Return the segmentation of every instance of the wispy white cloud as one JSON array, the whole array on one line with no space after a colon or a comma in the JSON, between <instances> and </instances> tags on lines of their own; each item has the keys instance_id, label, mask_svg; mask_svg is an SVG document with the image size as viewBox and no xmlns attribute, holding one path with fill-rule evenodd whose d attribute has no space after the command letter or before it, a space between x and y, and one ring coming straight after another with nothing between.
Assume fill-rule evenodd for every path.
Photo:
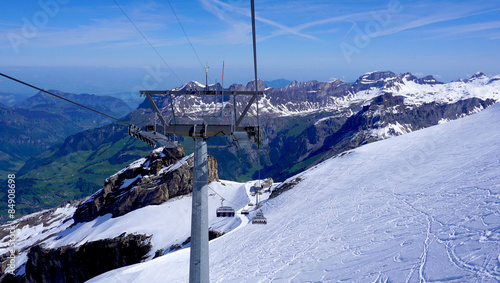
<instances>
[{"instance_id":1,"label":"wispy white cloud","mask_svg":"<svg viewBox=\"0 0 500 283\"><path fill-rule=\"evenodd\" d=\"M439 23L449 22L465 18L493 12L499 9L491 8L498 5L485 2L470 4L472 3L458 4L453 2L431 3L419 3L406 5L402 2L401 11L390 15L389 23L381 28L381 31L372 37L379 37L386 36L424 27ZM303 33L307 28L311 30L320 26L335 26L334 30L338 29L339 24L349 22L353 24L346 34L347 36L354 26L363 27L368 21L376 21L374 14L387 13L387 10L373 10L325 18L300 24L288 29ZM474 29L481 30L491 28L492 23L480 23L476 25L466 26L454 26L459 29L463 30L459 33L473 32ZM266 39L289 34L289 30L279 29L274 31L261 39ZM456 29L452 27L447 30L443 30L443 32ZM318 34L314 32L309 32L312 34ZM496 38L496 35L491 38Z\"/></svg>"},{"instance_id":2,"label":"wispy white cloud","mask_svg":"<svg viewBox=\"0 0 500 283\"><path fill-rule=\"evenodd\" d=\"M405 7L406 12L395 16L393 20L390 24L374 37L378 37L390 35L402 32L409 30L421 28L435 24L449 22L470 17L492 12L493 11L490 7L482 5L475 5L465 4L461 5L450 3L446 3L435 7L432 12L429 13L428 7L418 7L418 9L414 9L413 7Z\"/></svg>"},{"instance_id":3,"label":"wispy white cloud","mask_svg":"<svg viewBox=\"0 0 500 283\"><path fill-rule=\"evenodd\" d=\"M369 17L369 13L357 13L355 14L351 14L333 17L323 19L309 22L295 26L292 29L298 32L300 32L306 29L312 28L317 26L321 26L329 24L345 22L352 22L353 20L360 21L364 21ZM267 36L263 37L263 39L267 39L287 34L289 33L285 30L277 30ZM336 30L338 28L333 28Z\"/></svg>"},{"instance_id":4,"label":"wispy white cloud","mask_svg":"<svg viewBox=\"0 0 500 283\"><path fill-rule=\"evenodd\" d=\"M217 0L200 0L204 8L211 13L217 16L220 20L225 21L231 22L229 17L227 16L228 12L236 13L242 15L249 17L251 16L249 9L246 9ZM318 38L309 34L302 33L301 31L295 28L291 28L287 26L277 22L260 16L256 14L256 20L274 27L278 28L282 34L293 34L302 37L310 39L318 39ZM267 36L263 38L268 38Z\"/></svg>"},{"instance_id":5,"label":"wispy white cloud","mask_svg":"<svg viewBox=\"0 0 500 283\"><path fill-rule=\"evenodd\" d=\"M429 2L406 5L402 4L402 13L392 14L388 25L383 27L380 32L372 37L379 37L386 36L424 27L434 24L456 20L486 13L493 11L490 4L458 4L451 2L443 2L441 3ZM268 18L261 17L257 15L256 19L271 26L277 28L268 34L259 37L259 40L265 40L286 35L294 35L305 38L318 40L317 35L324 32L316 30L320 27L328 26L331 33L339 30L339 24L349 22L362 25L363 23L376 20L373 15L377 13L384 13L388 11L383 10L369 10L361 12L325 18L308 22L293 26L288 26L277 22ZM234 13L250 17L249 10L238 6L241 1L234 1L230 4L219 0L199 0L205 9L223 21L236 25L238 21L233 20L230 15ZM311 8L312 4L307 10L314 11L318 11ZM300 5L295 9L300 10Z\"/></svg>"},{"instance_id":6,"label":"wispy white cloud","mask_svg":"<svg viewBox=\"0 0 500 283\"><path fill-rule=\"evenodd\" d=\"M441 38L444 36L452 37L461 36L479 36L483 37L484 36L491 39L497 39L495 35L500 33L500 21L492 21L486 22L467 24L459 25L454 26L435 29L431 31Z\"/></svg>"}]
</instances>

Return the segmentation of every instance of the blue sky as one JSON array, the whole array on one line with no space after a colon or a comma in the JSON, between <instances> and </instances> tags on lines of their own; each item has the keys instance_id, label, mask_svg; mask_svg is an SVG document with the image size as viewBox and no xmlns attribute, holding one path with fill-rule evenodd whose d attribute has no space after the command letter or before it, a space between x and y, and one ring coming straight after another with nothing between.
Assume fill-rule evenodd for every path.
<instances>
[{"instance_id":1,"label":"blue sky","mask_svg":"<svg viewBox=\"0 0 500 283\"><path fill-rule=\"evenodd\" d=\"M112 0L88 1L64 0L2 1L0 5L0 71L43 87L78 93L91 92L99 94L122 93L134 93L140 89L169 89L192 80L205 81L203 66L208 62L210 82L221 81L222 61L225 60L225 85L249 82L253 77L249 1L227 0L170 1L197 53L200 61L191 48L167 1L141 1L115 0L165 60L168 68ZM491 75L500 74L500 1L402 1L395 0L373 1L366 0L332 1L302 0L283 1L255 0L257 21L259 78L265 81L282 78L301 81L313 80L326 81L337 78L350 82L366 72L376 70L390 70L397 73L410 72L418 76L433 75L445 82L469 76L479 70ZM31 92L33 91L0 78L0 92Z\"/></svg>"}]
</instances>

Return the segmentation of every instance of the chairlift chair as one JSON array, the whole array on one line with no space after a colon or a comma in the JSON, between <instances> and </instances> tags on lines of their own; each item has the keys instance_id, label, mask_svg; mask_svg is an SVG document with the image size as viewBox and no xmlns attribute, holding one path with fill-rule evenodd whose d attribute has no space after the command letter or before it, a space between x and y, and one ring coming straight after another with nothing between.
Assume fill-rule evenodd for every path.
<instances>
[{"instance_id":1,"label":"chairlift chair","mask_svg":"<svg viewBox=\"0 0 500 283\"><path fill-rule=\"evenodd\" d=\"M233 217L235 216L235 212L233 208L229 206L223 206L223 203L224 199L221 199L221 207L217 208L216 213L217 217Z\"/></svg>"},{"instance_id":2,"label":"chairlift chair","mask_svg":"<svg viewBox=\"0 0 500 283\"><path fill-rule=\"evenodd\" d=\"M267 224L267 220L264 216L264 215L262 211L258 211L260 212L257 212L255 217L252 220L252 224L261 224L265 225Z\"/></svg>"}]
</instances>

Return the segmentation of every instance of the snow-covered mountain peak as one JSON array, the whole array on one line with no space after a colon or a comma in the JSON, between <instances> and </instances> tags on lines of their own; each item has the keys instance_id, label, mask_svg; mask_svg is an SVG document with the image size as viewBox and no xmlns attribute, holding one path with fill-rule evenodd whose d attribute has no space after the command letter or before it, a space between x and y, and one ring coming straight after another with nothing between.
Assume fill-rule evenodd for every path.
<instances>
[{"instance_id":1,"label":"snow-covered mountain peak","mask_svg":"<svg viewBox=\"0 0 500 283\"><path fill-rule=\"evenodd\" d=\"M191 81L187 83L186 83L180 87L175 88L172 90L176 91L193 90L202 90L206 88L205 84L203 84L197 81Z\"/></svg>"},{"instance_id":2,"label":"snow-covered mountain peak","mask_svg":"<svg viewBox=\"0 0 500 283\"><path fill-rule=\"evenodd\" d=\"M485 73L478 71L480 72L476 72L471 78L471 79L475 78L479 78L487 76L484 74Z\"/></svg>"},{"instance_id":3,"label":"snow-covered mountain peak","mask_svg":"<svg viewBox=\"0 0 500 283\"><path fill-rule=\"evenodd\" d=\"M390 71L372 71L374 72L370 72L366 73L359 77L358 82L361 83L373 83L378 81L382 81L386 79L395 77L397 75L396 74Z\"/></svg>"}]
</instances>

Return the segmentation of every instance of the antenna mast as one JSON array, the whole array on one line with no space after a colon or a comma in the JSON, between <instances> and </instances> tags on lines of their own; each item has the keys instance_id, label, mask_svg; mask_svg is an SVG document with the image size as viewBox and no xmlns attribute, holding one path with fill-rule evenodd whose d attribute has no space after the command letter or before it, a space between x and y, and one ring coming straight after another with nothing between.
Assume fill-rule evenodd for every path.
<instances>
[{"instance_id":1,"label":"antenna mast","mask_svg":"<svg viewBox=\"0 0 500 283\"><path fill-rule=\"evenodd\" d=\"M205 67L204 65L204 67L206 75L206 91L208 91L208 70L210 67L208 65L208 61Z\"/></svg>"}]
</instances>

